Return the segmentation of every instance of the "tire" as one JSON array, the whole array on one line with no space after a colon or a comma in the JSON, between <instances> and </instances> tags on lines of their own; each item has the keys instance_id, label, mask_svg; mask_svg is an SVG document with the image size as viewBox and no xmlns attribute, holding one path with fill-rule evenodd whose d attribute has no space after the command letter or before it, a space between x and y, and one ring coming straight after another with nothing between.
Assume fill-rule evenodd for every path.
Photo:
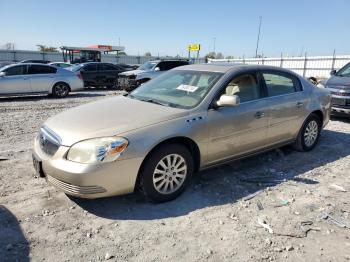
<instances>
[{"instance_id":1,"label":"tire","mask_svg":"<svg viewBox=\"0 0 350 262\"><path fill-rule=\"evenodd\" d=\"M312 150L316 145L317 144L319 139L322 126L320 118L315 114L311 114L305 121L302 127L299 132L297 139L293 145L294 149L304 152Z\"/></svg>"},{"instance_id":2,"label":"tire","mask_svg":"<svg viewBox=\"0 0 350 262\"><path fill-rule=\"evenodd\" d=\"M52 93L54 97L58 98L62 98L67 97L70 91L70 86L69 88L68 84L60 82L61 83L57 83L54 85Z\"/></svg>"},{"instance_id":3,"label":"tire","mask_svg":"<svg viewBox=\"0 0 350 262\"><path fill-rule=\"evenodd\" d=\"M193 173L193 158L189 151L183 146L179 144L168 144L162 146L152 153L145 161L146 161L143 165L140 175L140 188L146 199L152 202L164 202L172 200L179 196L184 190L191 178ZM178 168L172 171L171 168ZM170 163L167 161L170 157Z\"/></svg>"}]
</instances>

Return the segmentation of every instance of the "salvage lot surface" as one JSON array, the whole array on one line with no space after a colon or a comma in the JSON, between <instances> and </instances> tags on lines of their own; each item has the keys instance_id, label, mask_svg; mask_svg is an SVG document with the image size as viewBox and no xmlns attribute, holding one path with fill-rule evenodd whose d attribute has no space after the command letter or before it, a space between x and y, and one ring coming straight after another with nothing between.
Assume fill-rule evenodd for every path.
<instances>
[{"instance_id":1,"label":"salvage lot surface","mask_svg":"<svg viewBox=\"0 0 350 262\"><path fill-rule=\"evenodd\" d=\"M42 96L15 98L0 98L0 260L69 261L96 261L108 259L112 261L279 261L350 261L350 121L342 118L333 119L323 132L319 144L311 153L294 152L288 147L202 172L196 176L184 194L173 202L155 205L145 202L139 194L95 200L85 200L70 198L46 183L44 179L34 178L31 160L31 151L33 140L40 125L49 117L68 108L116 94L115 91L87 91L73 94L65 99L55 99ZM258 223L271 227L270 232Z\"/></svg>"}]
</instances>

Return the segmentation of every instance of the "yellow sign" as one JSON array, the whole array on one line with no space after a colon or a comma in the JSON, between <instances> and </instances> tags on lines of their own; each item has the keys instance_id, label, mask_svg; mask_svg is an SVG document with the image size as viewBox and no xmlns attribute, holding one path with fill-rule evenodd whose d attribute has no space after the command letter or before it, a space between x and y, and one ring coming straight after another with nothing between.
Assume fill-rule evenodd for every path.
<instances>
[{"instance_id":1,"label":"yellow sign","mask_svg":"<svg viewBox=\"0 0 350 262\"><path fill-rule=\"evenodd\" d=\"M191 51L200 51L200 44L189 44L188 46L188 50Z\"/></svg>"}]
</instances>

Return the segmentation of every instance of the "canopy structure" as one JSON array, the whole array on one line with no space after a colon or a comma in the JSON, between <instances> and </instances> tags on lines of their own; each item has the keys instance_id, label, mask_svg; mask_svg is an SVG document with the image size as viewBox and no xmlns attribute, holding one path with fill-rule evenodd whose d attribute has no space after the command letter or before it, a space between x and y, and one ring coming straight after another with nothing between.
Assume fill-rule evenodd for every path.
<instances>
[{"instance_id":1,"label":"canopy structure","mask_svg":"<svg viewBox=\"0 0 350 262\"><path fill-rule=\"evenodd\" d=\"M84 47L63 46L59 48L62 50L63 56L63 60L66 62L74 63L93 62L101 62L101 54L103 53L105 54L111 52L117 52L117 56L120 51L124 51L125 47L121 46L99 45L92 45L94 46Z\"/></svg>"}]
</instances>

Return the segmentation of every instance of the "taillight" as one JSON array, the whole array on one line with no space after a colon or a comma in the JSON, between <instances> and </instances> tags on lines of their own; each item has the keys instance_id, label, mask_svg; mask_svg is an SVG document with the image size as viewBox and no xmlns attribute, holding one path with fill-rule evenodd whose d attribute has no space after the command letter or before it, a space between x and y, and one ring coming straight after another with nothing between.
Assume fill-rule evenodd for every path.
<instances>
[{"instance_id":1,"label":"taillight","mask_svg":"<svg viewBox=\"0 0 350 262\"><path fill-rule=\"evenodd\" d=\"M82 80L83 80L81 73L79 72L77 75L78 78Z\"/></svg>"}]
</instances>

